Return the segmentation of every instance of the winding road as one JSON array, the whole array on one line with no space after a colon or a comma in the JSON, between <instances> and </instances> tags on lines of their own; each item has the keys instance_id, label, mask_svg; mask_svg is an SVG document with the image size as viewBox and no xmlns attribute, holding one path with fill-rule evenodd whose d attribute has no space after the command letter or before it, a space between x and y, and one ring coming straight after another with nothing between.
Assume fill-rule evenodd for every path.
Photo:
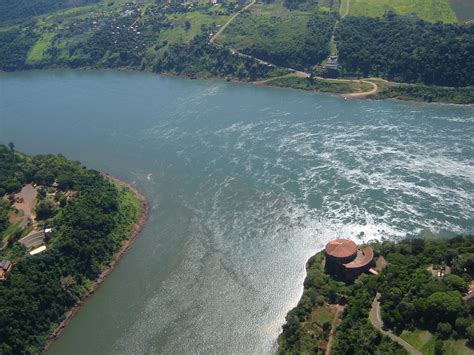
<instances>
[{"instance_id":1,"label":"winding road","mask_svg":"<svg viewBox=\"0 0 474 355\"><path fill-rule=\"evenodd\" d=\"M410 354L415 355L422 355L422 353L416 349L411 345L401 338L392 332L391 331L387 331L383 329L383 322L381 318L380 307L380 293L377 293L373 301L371 309L369 314L369 318L372 325L385 335L391 338L391 339L399 344L407 350Z\"/></svg>"},{"instance_id":2,"label":"winding road","mask_svg":"<svg viewBox=\"0 0 474 355\"><path fill-rule=\"evenodd\" d=\"M243 12L247 10L256 3L256 0L252 0L252 1L233 15L209 40L209 44L217 45L215 42L216 40L225 30L232 22L233 20ZM367 91L361 92L357 92L342 94L345 98L364 98L376 94L378 90L378 86L376 83L366 80L359 80L360 83L365 83L373 87L372 89ZM256 61L261 64L266 65L270 67L278 67L275 64L265 61L254 56L249 55L242 53L237 50L233 48L229 48L230 52L235 55L243 57L250 58ZM281 67L292 73L302 77L309 77L310 73L302 71L287 67ZM349 83L354 82L353 80L343 79L327 79L322 77L316 76L315 78L318 80L333 82ZM278 78L285 77L289 75L287 74L280 77L271 78L266 80L256 82L262 84Z\"/></svg>"}]
</instances>

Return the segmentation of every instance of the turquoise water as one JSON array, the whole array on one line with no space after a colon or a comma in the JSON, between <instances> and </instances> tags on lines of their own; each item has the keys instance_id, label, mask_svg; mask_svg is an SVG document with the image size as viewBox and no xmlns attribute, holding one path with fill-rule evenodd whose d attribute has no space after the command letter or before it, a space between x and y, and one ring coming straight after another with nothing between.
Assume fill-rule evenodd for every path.
<instances>
[{"instance_id":1,"label":"turquoise water","mask_svg":"<svg viewBox=\"0 0 474 355\"><path fill-rule=\"evenodd\" d=\"M50 354L236 353L272 353L287 311L295 305L301 294L305 260L334 237L348 237L358 241L386 238L393 239L428 233L474 233L474 107L363 100L345 101L336 96L212 81L192 81L139 73L46 71L0 75L0 142L14 141L18 149L30 153L61 153L86 165L133 182L146 195L152 208L147 226L121 264L83 308L51 350Z\"/></svg>"}]
</instances>

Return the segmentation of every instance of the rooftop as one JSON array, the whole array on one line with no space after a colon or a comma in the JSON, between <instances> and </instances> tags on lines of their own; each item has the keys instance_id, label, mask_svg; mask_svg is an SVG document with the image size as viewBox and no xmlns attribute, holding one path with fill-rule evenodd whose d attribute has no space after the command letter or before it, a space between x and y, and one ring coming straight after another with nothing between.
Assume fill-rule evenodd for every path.
<instances>
[{"instance_id":1,"label":"rooftop","mask_svg":"<svg viewBox=\"0 0 474 355\"><path fill-rule=\"evenodd\" d=\"M373 259L374 255L373 250L369 245L362 250L358 250L356 258L349 263L345 264L344 264L346 268L359 268L367 265L371 263Z\"/></svg>"},{"instance_id":2,"label":"rooftop","mask_svg":"<svg viewBox=\"0 0 474 355\"><path fill-rule=\"evenodd\" d=\"M326 254L338 258L346 258L351 256L357 253L357 245L353 241L346 239L337 239L331 241L326 245L325 250Z\"/></svg>"}]
</instances>

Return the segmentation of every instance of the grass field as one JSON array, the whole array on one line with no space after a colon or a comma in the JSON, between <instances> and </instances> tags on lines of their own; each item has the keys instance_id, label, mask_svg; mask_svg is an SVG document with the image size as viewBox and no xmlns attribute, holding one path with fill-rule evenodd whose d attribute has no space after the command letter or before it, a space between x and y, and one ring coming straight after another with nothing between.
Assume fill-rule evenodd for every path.
<instances>
[{"instance_id":1,"label":"grass field","mask_svg":"<svg viewBox=\"0 0 474 355\"><path fill-rule=\"evenodd\" d=\"M341 16L347 15L358 16L380 17L390 10L402 15L413 14L427 21L432 22L457 23L458 19L454 11L451 6L450 0L343 0L340 12ZM471 1L470 7L474 8L472 4L472 0L452 0L460 4Z\"/></svg>"},{"instance_id":2,"label":"grass field","mask_svg":"<svg viewBox=\"0 0 474 355\"><path fill-rule=\"evenodd\" d=\"M270 4L259 4L255 5L251 8L250 13L244 13L234 20L234 22L224 31L219 39L219 42L238 50L244 50L251 46L256 46L261 47L270 52L277 46L284 46L289 45L305 35L306 25L309 18L309 13L297 11L290 11L283 6L281 2L277 2Z\"/></svg>"},{"instance_id":3,"label":"grass field","mask_svg":"<svg viewBox=\"0 0 474 355\"><path fill-rule=\"evenodd\" d=\"M27 63L42 62L46 57L46 53L47 49L51 47L54 38L56 34L55 33L45 32L39 39L31 49L28 54Z\"/></svg>"},{"instance_id":4,"label":"grass field","mask_svg":"<svg viewBox=\"0 0 474 355\"><path fill-rule=\"evenodd\" d=\"M425 355L435 355L435 337L428 331L418 329L414 331L403 331L400 337L420 351ZM473 349L468 348L466 345L466 339L461 339L457 340L451 339L443 341L443 353L453 355L465 355L473 353Z\"/></svg>"},{"instance_id":5,"label":"grass field","mask_svg":"<svg viewBox=\"0 0 474 355\"><path fill-rule=\"evenodd\" d=\"M264 81L264 85L283 87L313 91L330 92L342 94L367 91L373 88L371 85L356 80L352 81L348 80L347 82L335 81L331 81L331 79L325 80L315 80L311 82L306 78L293 74L288 75L277 78Z\"/></svg>"},{"instance_id":6,"label":"grass field","mask_svg":"<svg viewBox=\"0 0 474 355\"><path fill-rule=\"evenodd\" d=\"M466 341L465 339L461 339L457 340L450 339L444 342L444 348L443 348L446 354L455 355L466 355L473 354L474 350L474 349L471 349L466 346Z\"/></svg>"},{"instance_id":7,"label":"grass field","mask_svg":"<svg viewBox=\"0 0 474 355\"><path fill-rule=\"evenodd\" d=\"M401 338L423 353L424 354L430 354L430 355L434 354L435 344L435 339L431 333L427 331L418 329L414 331L402 331Z\"/></svg>"},{"instance_id":8,"label":"grass field","mask_svg":"<svg viewBox=\"0 0 474 355\"><path fill-rule=\"evenodd\" d=\"M474 1L472 0L450 0L453 9L458 18L459 21L462 22L474 21Z\"/></svg>"},{"instance_id":9,"label":"grass field","mask_svg":"<svg viewBox=\"0 0 474 355\"><path fill-rule=\"evenodd\" d=\"M239 15L226 29L218 39L217 42L222 45L280 66L301 69L320 64L330 53L329 49L330 39L336 19L334 14L322 11L316 12L294 10L290 11L283 4L282 0L277 0L270 4L257 4Z\"/></svg>"},{"instance_id":10,"label":"grass field","mask_svg":"<svg viewBox=\"0 0 474 355\"><path fill-rule=\"evenodd\" d=\"M219 25L223 25L229 18L229 16L213 16L196 11L186 13L169 15L168 18L173 24L172 28L161 31L159 37L160 41L167 41L170 43L181 43L190 41L201 32L201 25L210 25L214 24ZM187 32L185 26L186 21L189 21L191 26Z\"/></svg>"}]
</instances>

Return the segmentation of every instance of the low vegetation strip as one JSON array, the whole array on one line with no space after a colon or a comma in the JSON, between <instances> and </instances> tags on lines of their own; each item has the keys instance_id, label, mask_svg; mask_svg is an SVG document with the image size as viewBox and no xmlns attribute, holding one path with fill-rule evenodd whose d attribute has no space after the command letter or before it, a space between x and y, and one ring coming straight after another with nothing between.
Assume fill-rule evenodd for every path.
<instances>
[{"instance_id":1,"label":"low vegetation strip","mask_svg":"<svg viewBox=\"0 0 474 355\"><path fill-rule=\"evenodd\" d=\"M377 97L383 99L388 98L392 98L404 100L412 100L430 102L446 102L458 104L474 104L474 86L460 88L433 86L419 85L402 85L396 84L394 85L386 86L384 89L378 92Z\"/></svg>"},{"instance_id":2,"label":"low vegetation strip","mask_svg":"<svg viewBox=\"0 0 474 355\"><path fill-rule=\"evenodd\" d=\"M352 16L358 16L381 17L391 11L401 15L413 14L426 21L434 23L440 21L446 23L457 23L457 17L451 6L450 0L346 0L347 4L348 14Z\"/></svg>"}]
</instances>

